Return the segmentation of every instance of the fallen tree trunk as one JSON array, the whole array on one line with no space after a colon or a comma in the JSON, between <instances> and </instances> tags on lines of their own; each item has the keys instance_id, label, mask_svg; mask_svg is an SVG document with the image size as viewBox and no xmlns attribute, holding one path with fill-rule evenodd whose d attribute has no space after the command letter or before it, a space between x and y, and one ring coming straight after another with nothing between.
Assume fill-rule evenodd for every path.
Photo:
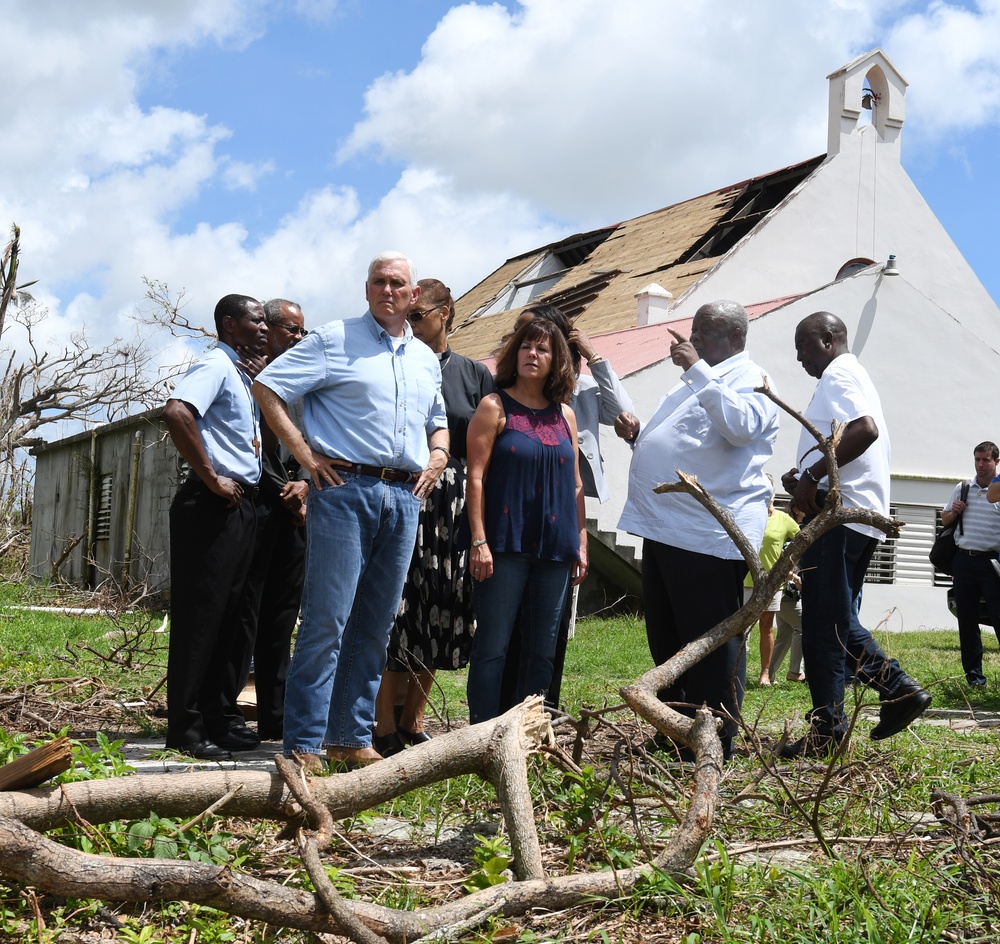
<instances>
[{"instance_id":1,"label":"fallen tree trunk","mask_svg":"<svg viewBox=\"0 0 1000 944\"><path fill-rule=\"evenodd\" d=\"M319 896L216 866L175 861L125 859L81 853L47 839L26 824L45 829L80 820L94 823L148 816L151 810L170 817L191 817L224 795L226 803L218 812L250 818L304 819L303 807L278 774L223 772L114 779L0 796L0 875L54 894L119 901L184 900L209 905L244 918L315 932L350 933L325 909ZM424 784L473 772L495 784L508 828L519 881L495 886L442 906L411 913L353 901L342 904L370 930L392 942L408 941L455 926L474 927L492 915L515 916L534 908L559 909L593 898L625 895L639 878L657 869L680 873L690 868L711 827L722 764L721 747L707 743L695 771L693 796L674 841L650 864L636 869L553 877L544 876L527 781L526 758L552 735L540 698L535 696L493 721L457 730L374 765L331 777L306 779L311 799L337 819L369 808ZM695 728L714 736L714 718L700 711Z\"/></svg>"}]
</instances>

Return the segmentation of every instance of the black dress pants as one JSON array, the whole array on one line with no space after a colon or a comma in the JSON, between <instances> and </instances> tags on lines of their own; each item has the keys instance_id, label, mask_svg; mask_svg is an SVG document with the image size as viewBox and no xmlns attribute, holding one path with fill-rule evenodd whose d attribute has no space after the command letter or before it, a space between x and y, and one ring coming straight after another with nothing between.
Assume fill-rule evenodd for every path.
<instances>
[{"instance_id":1,"label":"black dress pants","mask_svg":"<svg viewBox=\"0 0 1000 944\"><path fill-rule=\"evenodd\" d=\"M171 555L170 630L167 681L168 726L167 747L182 748L208 738L221 737L244 719L235 704L241 687L242 660L233 652L241 631L241 602L253 555L257 514L254 500L246 495L238 507L229 509L224 500L210 491L200 480L192 476L180 488L170 508L170 551Z\"/></svg>"},{"instance_id":2,"label":"black dress pants","mask_svg":"<svg viewBox=\"0 0 1000 944\"><path fill-rule=\"evenodd\" d=\"M249 642L241 676L244 685L249 675L249 652L253 654L258 733L266 739L282 739L283 729L285 684L290 663L291 640L299 613L304 575L305 547L305 527L298 525L276 496L267 506L259 523L255 555L245 594L243 635Z\"/></svg>"},{"instance_id":3,"label":"black dress pants","mask_svg":"<svg viewBox=\"0 0 1000 944\"><path fill-rule=\"evenodd\" d=\"M740 609L743 603L743 581L748 570L745 561L722 559L644 539L642 564L643 598L648 644L654 663L660 665L687 645ZM659 691L660 700L672 703L681 714L692 716L704 704L728 717L722 731L723 745L728 754L737 725L746 684L746 652L742 635L737 635L683 674L672 687Z\"/></svg>"}]
</instances>

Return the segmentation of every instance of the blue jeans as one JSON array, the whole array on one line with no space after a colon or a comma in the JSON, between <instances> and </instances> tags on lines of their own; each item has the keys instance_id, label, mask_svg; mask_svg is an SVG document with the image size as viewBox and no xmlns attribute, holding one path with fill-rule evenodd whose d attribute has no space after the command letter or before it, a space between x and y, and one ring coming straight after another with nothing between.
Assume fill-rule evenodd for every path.
<instances>
[{"instance_id":1,"label":"blue jeans","mask_svg":"<svg viewBox=\"0 0 1000 944\"><path fill-rule=\"evenodd\" d=\"M983 647L979 619L980 599L984 598L997 637L1000 642L1000 580L989 557L973 557L959 550L953 559L953 583L959 630L962 665L967 678L971 682L985 679L982 667Z\"/></svg>"},{"instance_id":2,"label":"blue jeans","mask_svg":"<svg viewBox=\"0 0 1000 944\"><path fill-rule=\"evenodd\" d=\"M845 663L849 663L859 681L874 688L885 698L890 698L898 685L905 677L897 660L888 658L859 619L860 597L869 563L878 543L876 539L844 526L837 526L819 538L803 555L800 566L802 581L802 646L806 673L813 704L810 719L816 733L841 739L848 731L844 709Z\"/></svg>"},{"instance_id":3,"label":"blue jeans","mask_svg":"<svg viewBox=\"0 0 1000 944\"><path fill-rule=\"evenodd\" d=\"M306 561L300 627L286 684L284 752L320 753L324 746L369 747L374 716L374 701L385 662L388 637L414 547L420 503L408 485L385 482L373 477L342 473L344 485L311 490L308 500Z\"/></svg>"},{"instance_id":4,"label":"blue jeans","mask_svg":"<svg viewBox=\"0 0 1000 944\"><path fill-rule=\"evenodd\" d=\"M470 659L467 692L471 724L484 721L499 715L501 686L507 649L520 605L522 635L516 691L516 702L529 695L546 692L551 681L557 636L563 605L570 582L572 562L539 560L527 554L495 554L493 576L486 580L473 582L477 626Z\"/></svg>"}]
</instances>

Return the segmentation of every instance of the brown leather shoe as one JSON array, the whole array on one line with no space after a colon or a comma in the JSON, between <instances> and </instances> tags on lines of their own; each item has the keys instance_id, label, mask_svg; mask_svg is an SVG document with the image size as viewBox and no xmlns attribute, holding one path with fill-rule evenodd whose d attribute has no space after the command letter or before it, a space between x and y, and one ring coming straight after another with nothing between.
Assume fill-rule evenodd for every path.
<instances>
[{"instance_id":1,"label":"brown leather shoe","mask_svg":"<svg viewBox=\"0 0 1000 944\"><path fill-rule=\"evenodd\" d=\"M295 753L294 757L304 769L307 773L314 774L324 773L327 768L322 758L317 754L305 752Z\"/></svg>"},{"instance_id":2,"label":"brown leather shoe","mask_svg":"<svg viewBox=\"0 0 1000 944\"><path fill-rule=\"evenodd\" d=\"M349 769L370 765L383 759L382 755L377 752L373 747L350 748L346 747L327 747L326 752L327 760L332 763L341 765Z\"/></svg>"}]
</instances>

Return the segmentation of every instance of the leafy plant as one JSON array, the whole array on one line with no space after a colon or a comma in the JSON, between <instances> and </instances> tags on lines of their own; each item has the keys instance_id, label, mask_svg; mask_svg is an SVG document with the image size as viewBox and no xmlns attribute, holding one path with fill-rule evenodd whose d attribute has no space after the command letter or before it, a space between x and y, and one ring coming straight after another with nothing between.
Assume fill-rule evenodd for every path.
<instances>
[{"instance_id":1,"label":"leafy plant","mask_svg":"<svg viewBox=\"0 0 1000 944\"><path fill-rule=\"evenodd\" d=\"M135 772L135 768L128 764L122 752L125 741L121 739L112 741L104 732L98 732L95 737L96 748L92 748L84 742L77 740L71 740L74 758L74 767L57 778L56 782L66 782L103 779L131 774ZM64 735L69 733L69 728L60 733Z\"/></svg>"},{"instance_id":2,"label":"leafy plant","mask_svg":"<svg viewBox=\"0 0 1000 944\"><path fill-rule=\"evenodd\" d=\"M478 834L474 835L479 844L473 851L473 856L478 867L463 884L469 892L501 884L510 880L509 871L513 861L509 847L501 836L488 837Z\"/></svg>"}]
</instances>

